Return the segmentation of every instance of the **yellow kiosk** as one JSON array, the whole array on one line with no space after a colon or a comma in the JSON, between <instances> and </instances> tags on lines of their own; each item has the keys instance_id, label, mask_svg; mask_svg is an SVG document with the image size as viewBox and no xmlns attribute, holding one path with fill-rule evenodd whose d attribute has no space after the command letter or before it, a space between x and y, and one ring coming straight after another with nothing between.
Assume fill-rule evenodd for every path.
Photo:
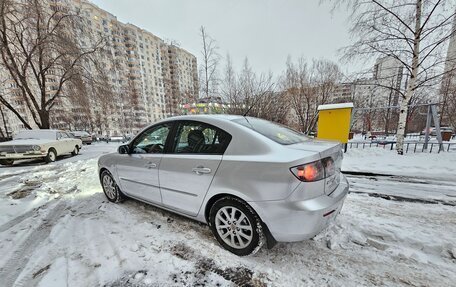
<instances>
[{"instance_id":1,"label":"yellow kiosk","mask_svg":"<svg viewBox=\"0 0 456 287\"><path fill-rule=\"evenodd\" d=\"M350 127L352 109L353 107L353 103L343 103L339 104L333 104L319 105L318 110L319 114L317 132L317 139L333 140L338 141L345 144L348 142Z\"/></svg>"}]
</instances>

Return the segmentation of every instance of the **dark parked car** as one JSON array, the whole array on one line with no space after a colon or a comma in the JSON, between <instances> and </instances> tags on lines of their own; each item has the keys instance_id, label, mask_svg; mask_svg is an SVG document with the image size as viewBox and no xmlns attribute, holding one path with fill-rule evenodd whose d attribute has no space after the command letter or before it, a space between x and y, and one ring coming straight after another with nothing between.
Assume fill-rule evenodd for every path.
<instances>
[{"instance_id":1,"label":"dark parked car","mask_svg":"<svg viewBox=\"0 0 456 287\"><path fill-rule=\"evenodd\" d=\"M110 142L120 142L124 143L128 141L126 139L125 136L121 135L113 135L108 138L109 143Z\"/></svg>"},{"instance_id":2,"label":"dark parked car","mask_svg":"<svg viewBox=\"0 0 456 287\"><path fill-rule=\"evenodd\" d=\"M90 145L92 142L92 137L88 132L84 131L73 131L69 132L72 137L76 138L81 139L82 143L88 145Z\"/></svg>"}]
</instances>

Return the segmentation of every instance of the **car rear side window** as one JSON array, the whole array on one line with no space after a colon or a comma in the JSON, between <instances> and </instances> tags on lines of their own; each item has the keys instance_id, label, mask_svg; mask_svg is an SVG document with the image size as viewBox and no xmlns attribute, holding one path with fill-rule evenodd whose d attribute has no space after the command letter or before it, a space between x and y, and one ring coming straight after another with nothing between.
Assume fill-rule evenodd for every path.
<instances>
[{"instance_id":1,"label":"car rear side window","mask_svg":"<svg viewBox=\"0 0 456 287\"><path fill-rule=\"evenodd\" d=\"M242 125L251 129L272 140L280 144L285 145L294 144L310 140L309 138L303 134L276 123L261 119L248 117L238 118L232 121L236 123Z\"/></svg>"},{"instance_id":2,"label":"car rear side window","mask_svg":"<svg viewBox=\"0 0 456 287\"><path fill-rule=\"evenodd\" d=\"M192 121L186 121L178 124L176 135L174 140L172 153L181 154L223 154L231 140L231 135L220 129L211 125L200 122Z\"/></svg>"},{"instance_id":3,"label":"car rear side window","mask_svg":"<svg viewBox=\"0 0 456 287\"><path fill-rule=\"evenodd\" d=\"M69 138L69 136L64 132L61 132L57 133L57 135L58 139L62 139Z\"/></svg>"}]
</instances>

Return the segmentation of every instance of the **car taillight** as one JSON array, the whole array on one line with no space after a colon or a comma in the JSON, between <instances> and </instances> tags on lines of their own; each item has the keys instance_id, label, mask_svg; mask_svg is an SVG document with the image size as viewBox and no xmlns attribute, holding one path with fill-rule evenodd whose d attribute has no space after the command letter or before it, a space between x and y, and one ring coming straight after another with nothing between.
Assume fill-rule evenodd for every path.
<instances>
[{"instance_id":1,"label":"car taillight","mask_svg":"<svg viewBox=\"0 0 456 287\"><path fill-rule=\"evenodd\" d=\"M324 178L324 169L323 165L321 161L317 161L294 167L290 169L293 174L300 180L302 181L311 182L320 180Z\"/></svg>"},{"instance_id":2,"label":"car taillight","mask_svg":"<svg viewBox=\"0 0 456 287\"><path fill-rule=\"evenodd\" d=\"M327 158L306 164L301 165L290 168L290 170L293 174L297 178L302 181L309 182L317 181L334 175L336 171L336 167L334 161L331 157L327 157Z\"/></svg>"}]
</instances>

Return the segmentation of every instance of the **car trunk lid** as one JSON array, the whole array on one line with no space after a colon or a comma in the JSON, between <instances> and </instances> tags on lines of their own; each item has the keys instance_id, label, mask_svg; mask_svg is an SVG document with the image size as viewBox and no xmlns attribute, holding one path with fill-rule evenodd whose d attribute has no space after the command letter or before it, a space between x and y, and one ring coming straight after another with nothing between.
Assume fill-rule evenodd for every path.
<instances>
[{"instance_id":1,"label":"car trunk lid","mask_svg":"<svg viewBox=\"0 0 456 287\"><path fill-rule=\"evenodd\" d=\"M340 143L331 141L315 140L306 141L306 142L290 145L286 147L293 149L306 151L310 151L319 153L321 159L331 158L334 164L334 172L331 176L325 177L324 182L324 193L329 195L336 189L340 182L341 167L343 156L342 147Z\"/></svg>"}]
</instances>

